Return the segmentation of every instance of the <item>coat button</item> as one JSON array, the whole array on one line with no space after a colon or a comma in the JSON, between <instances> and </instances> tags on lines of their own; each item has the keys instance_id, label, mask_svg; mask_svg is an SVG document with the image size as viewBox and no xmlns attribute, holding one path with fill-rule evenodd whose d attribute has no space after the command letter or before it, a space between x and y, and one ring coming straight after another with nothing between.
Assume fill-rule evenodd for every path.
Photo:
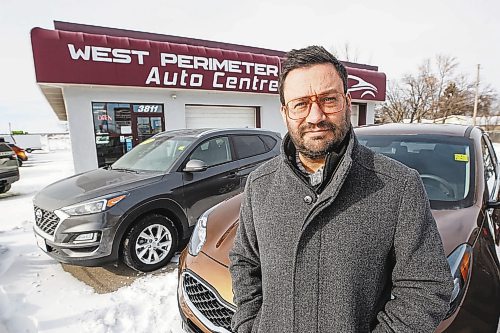
<instances>
[{"instance_id":1,"label":"coat button","mask_svg":"<svg viewBox=\"0 0 500 333\"><path fill-rule=\"evenodd\" d=\"M308 195L309 196L305 196L304 199L303 199L306 204L311 204L313 202L313 198L312 197Z\"/></svg>"}]
</instances>

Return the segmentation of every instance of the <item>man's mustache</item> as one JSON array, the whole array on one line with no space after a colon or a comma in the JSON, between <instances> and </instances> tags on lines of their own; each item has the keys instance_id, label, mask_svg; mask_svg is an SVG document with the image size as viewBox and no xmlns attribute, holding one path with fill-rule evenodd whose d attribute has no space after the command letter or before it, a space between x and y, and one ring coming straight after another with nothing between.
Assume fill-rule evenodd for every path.
<instances>
[{"instance_id":1,"label":"man's mustache","mask_svg":"<svg viewBox=\"0 0 500 333\"><path fill-rule=\"evenodd\" d=\"M307 132L320 129L321 130L328 130L335 131L338 127L338 126L330 122L326 121L322 121L316 124L305 124L300 127L300 133L301 137Z\"/></svg>"}]
</instances>

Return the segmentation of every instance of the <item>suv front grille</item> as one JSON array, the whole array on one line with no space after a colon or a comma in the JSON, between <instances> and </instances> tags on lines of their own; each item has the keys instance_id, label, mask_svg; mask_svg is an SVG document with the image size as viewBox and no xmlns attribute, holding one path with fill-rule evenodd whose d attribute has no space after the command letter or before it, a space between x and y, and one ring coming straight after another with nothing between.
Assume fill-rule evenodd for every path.
<instances>
[{"instance_id":1,"label":"suv front grille","mask_svg":"<svg viewBox=\"0 0 500 333\"><path fill-rule=\"evenodd\" d=\"M35 206L35 220L36 226L49 235L53 236L55 232L55 230L58 225L60 220L59 217L52 212L45 210ZM37 213L38 209L42 213L37 215Z\"/></svg>"},{"instance_id":2,"label":"suv front grille","mask_svg":"<svg viewBox=\"0 0 500 333\"><path fill-rule=\"evenodd\" d=\"M235 312L221 302L215 294L196 278L188 274L184 274L184 288L192 304L214 325L225 329L230 332L231 330L231 319Z\"/></svg>"},{"instance_id":3,"label":"suv front grille","mask_svg":"<svg viewBox=\"0 0 500 333\"><path fill-rule=\"evenodd\" d=\"M3 171L1 172L1 176L2 178L17 177L19 176L19 172L16 168L16 170L8 171Z\"/></svg>"}]
</instances>

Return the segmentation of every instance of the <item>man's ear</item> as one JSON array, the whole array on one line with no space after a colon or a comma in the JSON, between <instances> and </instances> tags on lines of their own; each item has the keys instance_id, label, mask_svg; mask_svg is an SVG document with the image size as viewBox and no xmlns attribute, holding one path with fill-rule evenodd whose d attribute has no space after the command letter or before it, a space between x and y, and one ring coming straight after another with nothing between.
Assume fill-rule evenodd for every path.
<instances>
[{"instance_id":1,"label":"man's ear","mask_svg":"<svg viewBox=\"0 0 500 333\"><path fill-rule=\"evenodd\" d=\"M286 126L287 122L286 107L283 105L281 105L280 110L281 115L283 120Z\"/></svg>"},{"instance_id":2,"label":"man's ear","mask_svg":"<svg viewBox=\"0 0 500 333\"><path fill-rule=\"evenodd\" d=\"M346 113L349 117L351 114L351 96L349 92L346 95Z\"/></svg>"}]
</instances>

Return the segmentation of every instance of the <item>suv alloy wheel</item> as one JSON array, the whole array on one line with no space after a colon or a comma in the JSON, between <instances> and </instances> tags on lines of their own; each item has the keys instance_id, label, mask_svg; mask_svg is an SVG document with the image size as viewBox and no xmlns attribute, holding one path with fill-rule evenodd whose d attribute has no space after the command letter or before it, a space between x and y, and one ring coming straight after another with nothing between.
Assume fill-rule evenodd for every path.
<instances>
[{"instance_id":1,"label":"suv alloy wheel","mask_svg":"<svg viewBox=\"0 0 500 333\"><path fill-rule=\"evenodd\" d=\"M126 235L122 248L123 260L128 266L136 270L144 272L150 272L166 265L172 258L177 248L178 240L177 231L172 221L163 215L156 214L152 214L144 217L135 224Z\"/></svg>"}]
</instances>

